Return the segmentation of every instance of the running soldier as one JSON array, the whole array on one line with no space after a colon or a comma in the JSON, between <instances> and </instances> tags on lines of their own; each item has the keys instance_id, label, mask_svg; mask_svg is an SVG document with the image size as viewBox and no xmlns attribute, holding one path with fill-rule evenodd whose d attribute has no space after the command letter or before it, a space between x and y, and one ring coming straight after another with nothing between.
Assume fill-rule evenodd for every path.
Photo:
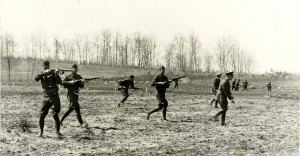
<instances>
[{"instance_id":1,"label":"running soldier","mask_svg":"<svg viewBox=\"0 0 300 156\"><path fill-rule=\"evenodd\" d=\"M244 83L243 81L243 91L247 90L246 91L249 89L248 88L248 84L247 79Z\"/></svg>"},{"instance_id":2,"label":"running soldier","mask_svg":"<svg viewBox=\"0 0 300 156\"><path fill-rule=\"evenodd\" d=\"M271 92L272 86L270 81L268 85L267 83L267 86L268 92Z\"/></svg>"},{"instance_id":3,"label":"running soldier","mask_svg":"<svg viewBox=\"0 0 300 156\"><path fill-rule=\"evenodd\" d=\"M240 79L238 79L238 82L237 82L235 87L235 91L239 91L240 84L239 83L240 83Z\"/></svg>"},{"instance_id":4,"label":"running soldier","mask_svg":"<svg viewBox=\"0 0 300 156\"><path fill-rule=\"evenodd\" d=\"M122 98L120 102L118 103L117 107L120 107L121 104L125 104L124 103L127 99L129 96L128 90L131 89L139 89L135 87L134 86L134 76L132 75L130 75L128 79L120 81L118 84L121 86Z\"/></svg>"},{"instance_id":5,"label":"running soldier","mask_svg":"<svg viewBox=\"0 0 300 156\"><path fill-rule=\"evenodd\" d=\"M163 110L163 120L167 121L166 116L168 104L168 102L165 97L166 89L169 88L170 84L168 79L167 76L164 75L165 71L165 67L163 66L159 68L160 70L160 74L157 75L152 82L151 86L155 86L157 91L157 92L156 96L159 103L157 108L148 113L147 118L149 120L151 114L160 110Z\"/></svg>"},{"instance_id":6,"label":"running soldier","mask_svg":"<svg viewBox=\"0 0 300 156\"><path fill-rule=\"evenodd\" d=\"M211 104L212 105L214 101L215 103L215 108L219 108L217 107L218 101L216 98L218 87L219 89L220 79L222 74L220 73L219 73L215 76L217 77L213 80L213 84L212 91L215 97L212 99Z\"/></svg>"},{"instance_id":7,"label":"running soldier","mask_svg":"<svg viewBox=\"0 0 300 156\"><path fill-rule=\"evenodd\" d=\"M44 98L42 103L42 107L40 111L39 123L40 129L39 137L43 137L44 123L45 117L46 117L51 107L52 111L52 114L55 121L56 134L59 139L62 135L60 132L60 122L58 114L59 114L61 106L60 104L60 100L59 96L58 91L59 90L58 85L62 83L62 81L59 75L59 70L56 70L50 69L50 63L48 60L43 62L43 65L44 71L43 71L35 77L35 81L41 81L41 83L43 90L44 94Z\"/></svg>"},{"instance_id":8,"label":"running soldier","mask_svg":"<svg viewBox=\"0 0 300 156\"><path fill-rule=\"evenodd\" d=\"M67 97L69 101L69 107L67 111L64 114L60 122L61 126L62 125L65 118L74 110L75 110L76 115L77 119L81 126L82 127L87 127L87 124L84 124L84 123L81 116L80 107L78 100L79 96L78 96L80 89L84 87L84 83L85 83L84 79L82 79L81 75L77 74L78 70L78 66L75 64L73 65L72 66L72 73L65 78L62 82L62 83L66 89L67 87L68 92L67 93Z\"/></svg>"},{"instance_id":9,"label":"running soldier","mask_svg":"<svg viewBox=\"0 0 300 156\"><path fill-rule=\"evenodd\" d=\"M235 90L236 82L236 78L232 83L232 90L234 91Z\"/></svg>"},{"instance_id":10,"label":"running soldier","mask_svg":"<svg viewBox=\"0 0 300 156\"><path fill-rule=\"evenodd\" d=\"M215 118L216 122L218 120L218 116L221 115L221 125L223 126L227 125L225 123L225 119L226 113L228 109L228 102L227 97L233 103L235 103L236 102L232 99L234 98L231 93L230 80L232 80L233 76L233 72L227 72L226 75L226 79L222 80L219 87L217 95L217 98L219 102L222 109L221 111L216 114L214 118Z\"/></svg>"}]
</instances>

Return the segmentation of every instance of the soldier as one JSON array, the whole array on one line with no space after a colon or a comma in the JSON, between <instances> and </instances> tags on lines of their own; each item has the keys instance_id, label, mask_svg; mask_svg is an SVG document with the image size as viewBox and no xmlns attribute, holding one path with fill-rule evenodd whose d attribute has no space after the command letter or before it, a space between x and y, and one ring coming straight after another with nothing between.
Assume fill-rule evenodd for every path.
<instances>
[{"instance_id":1,"label":"soldier","mask_svg":"<svg viewBox=\"0 0 300 156\"><path fill-rule=\"evenodd\" d=\"M212 100L211 103L212 106L213 102L215 102L215 108L219 108L217 106L218 102L216 98L217 91L220 83L220 79L222 74L220 73L219 72L216 76L216 77L213 81L212 93L213 92L215 96Z\"/></svg>"},{"instance_id":2,"label":"soldier","mask_svg":"<svg viewBox=\"0 0 300 156\"><path fill-rule=\"evenodd\" d=\"M158 111L163 109L163 120L167 121L166 116L167 109L168 105L168 102L165 97L165 93L167 88L169 88L170 84L168 79L167 76L164 75L165 71L165 67L163 66L162 66L158 69L160 69L160 74L157 75L152 82L151 86L155 86L157 91L157 92L156 96L159 103L157 108L148 113L147 118L149 120L151 114Z\"/></svg>"},{"instance_id":3,"label":"soldier","mask_svg":"<svg viewBox=\"0 0 300 156\"><path fill-rule=\"evenodd\" d=\"M62 136L60 132L60 122L58 114L59 114L61 105L60 104L60 100L59 96L58 91L59 90L58 85L62 83L62 81L59 75L59 70L51 70L50 67L50 62L48 61L44 61L43 64L44 71L43 71L35 77L35 81L41 81L41 83L43 90L44 94L44 98L42 103L42 107L40 111L39 123L40 129L39 137L43 137L44 124L44 120L49 111L50 107L52 110L52 114L55 121L56 133L56 134L58 138Z\"/></svg>"},{"instance_id":4,"label":"soldier","mask_svg":"<svg viewBox=\"0 0 300 156\"><path fill-rule=\"evenodd\" d=\"M175 80L174 82L175 84L174 88L177 88L178 90L178 80Z\"/></svg>"},{"instance_id":5,"label":"soldier","mask_svg":"<svg viewBox=\"0 0 300 156\"><path fill-rule=\"evenodd\" d=\"M128 79L124 80L123 80L118 83L122 88L121 93L122 91L122 98L120 102L119 102L117 106L120 107L120 105L124 103L127 99L129 97L129 93L128 92L129 88L132 89L138 89L134 87L134 76L132 75L130 75Z\"/></svg>"},{"instance_id":6,"label":"soldier","mask_svg":"<svg viewBox=\"0 0 300 156\"><path fill-rule=\"evenodd\" d=\"M271 92L271 88L272 88L271 82L270 81L268 85L267 83L268 92Z\"/></svg>"},{"instance_id":7,"label":"soldier","mask_svg":"<svg viewBox=\"0 0 300 156\"><path fill-rule=\"evenodd\" d=\"M236 79L235 79L232 84L232 90L235 90L236 83Z\"/></svg>"},{"instance_id":8,"label":"soldier","mask_svg":"<svg viewBox=\"0 0 300 156\"><path fill-rule=\"evenodd\" d=\"M238 79L238 82L237 82L235 87L235 91L238 91L240 86L239 82L240 84L240 79Z\"/></svg>"},{"instance_id":9,"label":"soldier","mask_svg":"<svg viewBox=\"0 0 300 156\"><path fill-rule=\"evenodd\" d=\"M222 110L216 114L214 118L215 118L216 122L218 120L218 116L221 115L221 125L223 126L227 125L225 123L225 119L226 113L228 109L228 102L227 97L232 103L236 103L235 102L233 99L233 95L232 97L230 83L229 81L232 80L233 76L233 72L227 72L226 75L226 79L222 80L218 89L217 98L221 106Z\"/></svg>"},{"instance_id":10,"label":"soldier","mask_svg":"<svg viewBox=\"0 0 300 156\"><path fill-rule=\"evenodd\" d=\"M245 91L249 90L247 89L248 87L248 85L247 78L245 82L243 82L243 91L247 90Z\"/></svg>"},{"instance_id":11,"label":"soldier","mask_svg":"<svg viewBox=\"0 0 300 156\"><path fill-rule=\"evenodd\" d=\"M82 127L87 127L87 124L84 124L81 115L80 110L80 106L78 102L78 100L79 96L78 96L80 88L83 88L84 86L85 81L82 79L81 75L77 74L78 70L78 66L75 64L73 65L72 66L72 73L65 78L62 82L62 83L66 89L67 87L68 92L67 93L67 97L69 101L69 107L67 111L64 114L60 122L61 126L66 117L74 110L75 110L76 116L78 121Z\"/></svg>"}]
</instances>

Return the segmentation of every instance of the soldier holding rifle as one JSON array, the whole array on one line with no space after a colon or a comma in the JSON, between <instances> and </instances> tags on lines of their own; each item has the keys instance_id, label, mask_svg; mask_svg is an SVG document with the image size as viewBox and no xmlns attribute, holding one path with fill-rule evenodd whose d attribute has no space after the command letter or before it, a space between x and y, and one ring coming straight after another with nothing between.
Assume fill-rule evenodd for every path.
<instances>
[{"instance_id":1,"label":"soldier holding rifle","mask_svg":"<svg viewBox=\"0 0 300 156\"><path fill-rule=\"evenodd\" d=\"M87 124L84 124L81 115L80 110L80 106L78 102L78 98L79 98L78 94L80 89L84 87L85 80L83 79L82 79L81 75L77 74L78 70L78 66L75 64L73 65L72 66L72 73L65 78L62 82L62 83L66 89L67 87L68 92L67 93L67 97L70 103L69 102L69 107L68 109L63 116L60 122L61 126L66 117L74 110L75 110L76 116L78 121L82 127L87 127Z\"/></svg>"},{"instance_id":2,"label":"soldier holding rifle","mask_svg":"<svg viewBox=\"0 0 300 156\"><path fill-rule=\"evenodd\" d=\"M59 90L58 85L62 83L62 81L59 75L60 70L58 70L50 69L50 62L48 61L44 61L43 64L44 71L43 71L35 77L35 81L41 81L42 86L44 94L44 99L42 103L42 107L40 113L39 123L40 129L39 137L43 137L44 124L44 120L50 109L51 107L52 111L52 114L55 121L56 133L57 137L61 137L62 135L60 132L60 128L59 117L58 115L60 111L61 106L60 104L60 100L59 96L58 91Z\"/></svg>"},{"instance_id":3,"label":"soldier holding rifle","mask_svg":"<svg viewBox=\"0 0 300 156\"><path fill-rule=\"evenodd\" d=\"M138 88L134 87L134 75L130 75L128 79L124 80L123 80L117 83L122 87L117 89L120 90L121 90L122 94L122 98L120 102L118 103L117 107L120 107L121 104L125 104L124 103L127 99L129 97L129 93L128 91L129 89L133 89L138 90L136 89L140 89L142 88Z\"/></svg>"}]
</instances>

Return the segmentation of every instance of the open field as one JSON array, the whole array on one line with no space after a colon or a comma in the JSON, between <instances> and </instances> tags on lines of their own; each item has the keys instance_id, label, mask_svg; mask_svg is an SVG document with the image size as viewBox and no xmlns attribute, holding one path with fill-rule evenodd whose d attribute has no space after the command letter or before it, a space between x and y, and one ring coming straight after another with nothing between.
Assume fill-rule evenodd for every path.
<instances>
[{"instance_id":1,"label":"open field","mask_svg":"<svg viewBox=\"0 0 300 156\"><path fill-rule=\"evenodd\" d=\"M236 104L230 104L226 120L228 125L223 127L217 122L209 120L218 110L209 105L212 96L209 89L209 79L203 79L179 85L181 90L174 90L167 94L169 105L167 117L171 121L163 122L161 112L156 113L151 116L150 121L146 120L146 113L157 106L154 89L149 88L147 93L141 96L141 91L136 91L121 108L116 108L117 102L120 98L120 94L114 91L113 85L103 82L87 85L90 90L82 89L80 97L81 110L83 118L90 126L86 129L80 127L73 112L65 121L61 131L64 135L63 139L59 140L55 138L54 121L49 113L46 118L44 139L36 137L39 131L38 124L38 119L42 98L41 88L38 84L32 85L17 84L13 87L4 85L1 90L2 104L2 124L3 134L1 141L3 155L299 155L299 81L291 80L287 81L277 80L277 86L272 93L267 93L264 87L258 87L247 92L233 92L236 99ZM66 97L66 90L61 89L60 94L62 107L60 117L66 110L68 105ZM266 80L253 82L258 85L264 85ZM149 84L137 83L136 86L148 87Z\"/></svg>"}]
</instances>

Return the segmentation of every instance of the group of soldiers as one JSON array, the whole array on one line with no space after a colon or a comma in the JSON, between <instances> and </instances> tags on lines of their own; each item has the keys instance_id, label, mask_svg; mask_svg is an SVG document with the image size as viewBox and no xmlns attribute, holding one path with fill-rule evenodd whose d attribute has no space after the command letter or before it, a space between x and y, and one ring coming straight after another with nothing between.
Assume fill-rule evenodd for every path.
<instances>
[{"instance_id":1,"label":"group of soldiers","mask_svg":"<svg viewBox=\"0 0 300 156\"><path fill-rule=\"evenodd\" d=\"M237 82L236 78L232 83L232 90L235 91L239 91L239 87L244 87L243 88L243 91L247 91L248 89L248 85L250 85L247 80L247 78L242 84L242 86L240 84L240 80L239 78Z\"/></svg>"},{"instance_id":2,"label":"group of soldiers","mask_svg":"<svg viewBox=\"0 0 300 156\"><path fill-rule=\"evenodd\" d=\"M78 73L78 67L76 64L72 65L71 70L71 74L66 76L64 80L62 80L59 74L60 71L57 69L50 69L50 61L44 61L42 67L43 65L44 70L35 77L35 81L40 81L43 89L44 94L44 98L42 103L42 107L40 111L39 123L40 129L39 137L43 137L44 124L44 120L50 109L52 109L52 113L55 123L57 137L61 137L60 127L67 116L74 110L78 121L82 127L87 127L89 124L83 122L80 111L80 106L78 102L80 88L84 88L85 80ZM214 80L214 84L212 90L215 96L211 103L215 102L216 109L219 102L222 110L215 115L213 119L218 121L218 118L221 114L221 126L227 125L225 123L225 118L228 107L228 99L233 103L235 103L234 99L231 93L231 89L230 82L233 78L233 72L226 72L226 78L221 81L220 79L222 74L217 74L217 76ZM185 76L169 80L165 73L165 67L161 66L159 69L159 74L155 77L150 85L156 88L156 97L158 101L158 107L147 113L147 119L149 120L152 113L162 110L163 120L167 121L166 114L167 114L168 102L166 98L166 91L169 87L171 82L175 82L175 88L178 88L178 80L181 78L185 77ZM130 89L141 89L134 86L134 75L130 75L128 79L118 82L119 86L121 86L122 98L117 105L119 107L125 102L130 95L128 91ZM60 121L58 114L60 113L61 106L60 100L58 92L59 88L58 85L62 85L68 90L67 97L69 102L69 106ZM235 85L239 84L239 80Z\"/></svg>"}]
</instances>

